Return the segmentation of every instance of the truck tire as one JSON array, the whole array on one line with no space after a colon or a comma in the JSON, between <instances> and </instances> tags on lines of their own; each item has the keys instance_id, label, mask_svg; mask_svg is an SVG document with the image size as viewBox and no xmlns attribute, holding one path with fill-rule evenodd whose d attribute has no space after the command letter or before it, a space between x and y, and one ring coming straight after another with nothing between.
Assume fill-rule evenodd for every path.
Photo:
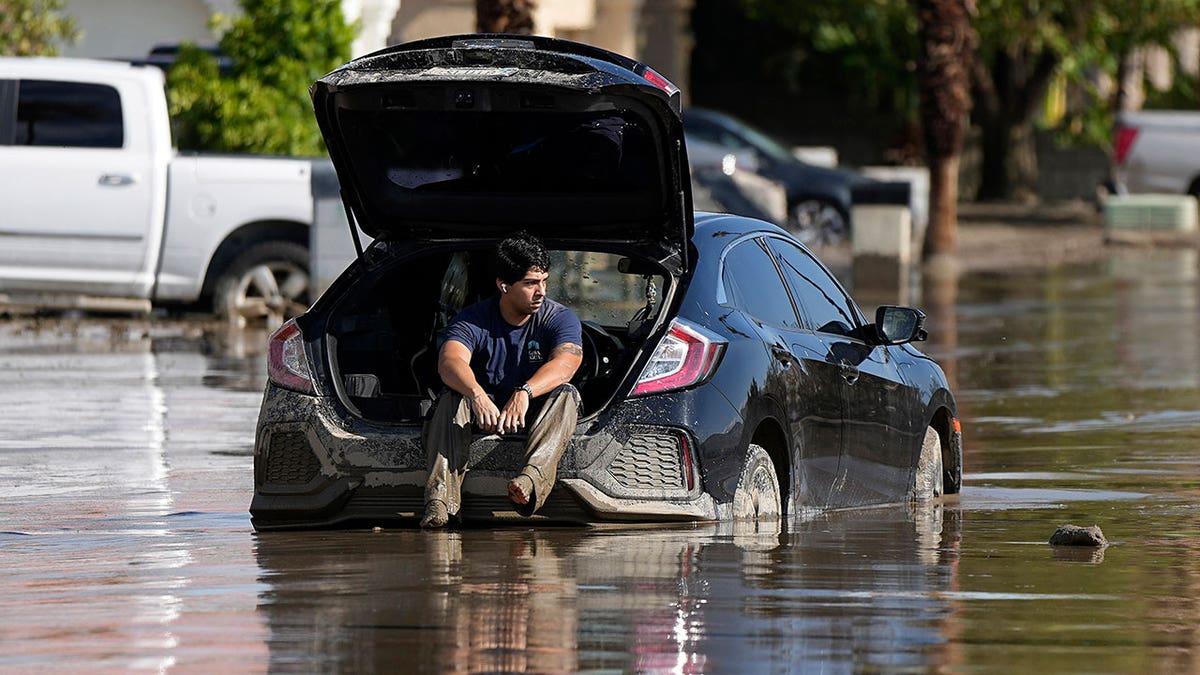
<instances>
[{"instance_id":1,"label":"truck tire","mask_svg":"<svg viewBox=\"0 0 1200 675\"><path fill-rule=\"evenodd\" d=\"M251 325L263 325L272 330L288 319L307 311L310 287L308 250L301 244L285 241L267 241L252 245L236 257L221 273L214 285L213 306L217 315L240 327Z\"/></svg>"},{"instance_id":2,"label":"truck tire","mask_svg":"<svg viewBox=\"0 0 1200 675\"><path fill-rule=\"evenodd\" d=\"M836 245L846 242L849 236L849 229L846 219L838 208L834 204L818 198L803 199L792 207L789 222L789 230L806 245Z\"/></svg>"},{"instance_id":3,"label":"truck tire","mask_svg":"<svg viewBox=\"0 0 1200 675\"><path fill-rule=\"evenodd\" d=\"M732 515L734 520L760 522L780 519L782 514L780 485L773 462L765 449L758 445L752 444L748 447L746 460L734 493Z\"/></svg>"}]
</instances>

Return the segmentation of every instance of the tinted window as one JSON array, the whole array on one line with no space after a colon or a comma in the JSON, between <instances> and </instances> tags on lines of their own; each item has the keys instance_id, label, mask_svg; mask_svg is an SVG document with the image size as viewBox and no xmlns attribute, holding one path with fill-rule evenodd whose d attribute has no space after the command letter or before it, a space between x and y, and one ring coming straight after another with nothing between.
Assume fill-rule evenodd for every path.
<instances>
[{"instance_id":1,"label":"tinted window","mask_svg":"<svg viewBox=\"0 0 1200 675\"><path fill-rule=\"evenodd\" d=\"M19 83L15 145L118 148L123 146L123 125L119 93L110 86L88 83L24 80Z\"/></svg>"},{"instance_id":2,"label":"tinted window","mask_svg":"<svg viewBox=\"0 0 1200 675\"><path fill-rule=\"evenodd\" d=\"M809 327L820 332L847 335L856 324L850 300L837 283L818 263L798 247L778 239L770 239L769 245L778 258L785 279L801 307L801 313Z\"/></svg>"},{"instance_id":3,"label":"tinted window","mask_svg":"<svg viewBox=\"0 0 1200 675\"><path fill-rule=\"evenodd\" d=\"M728 253L725 259L722 275L728 303L737 307L764 324L789 329L797 329L799 325L793 307L776 269L769 256L755 240L738 245Z\"/></svg>"},{"instance_id":4,"label":"tinted window","mask_svg":"<svg viewBox=\"0 0 1200 675\"><path fill-rule=\"evenodd\" d=\"M480 222L488 232L514 225L557 222L563 209L573 209L573 217L609 230L613 222L661 219L663 210L658 149L649 122L628 111L540 112L533 110L388 110L346 110L338 114L347 156L360 184L371 191L370 208L381 223L391 219L426 223L454 222L460 230Z\"/></svg>"}]
</instances>

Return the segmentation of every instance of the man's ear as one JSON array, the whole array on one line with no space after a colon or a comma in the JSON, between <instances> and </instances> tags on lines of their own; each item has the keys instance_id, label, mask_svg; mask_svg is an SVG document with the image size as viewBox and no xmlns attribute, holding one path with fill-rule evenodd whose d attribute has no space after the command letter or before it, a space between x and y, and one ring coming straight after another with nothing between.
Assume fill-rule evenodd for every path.
<instances>
[{"instance_id":1,"label":"man's ear","mask_svg":"<svg viewBox=\"0 0 1200 675\"><path fill-rule=\"evenodd\" d=\"M502 293L507 293L508 286L502 279L498 278L496 280L497 285Z\"/></svg>"}]
</instances>

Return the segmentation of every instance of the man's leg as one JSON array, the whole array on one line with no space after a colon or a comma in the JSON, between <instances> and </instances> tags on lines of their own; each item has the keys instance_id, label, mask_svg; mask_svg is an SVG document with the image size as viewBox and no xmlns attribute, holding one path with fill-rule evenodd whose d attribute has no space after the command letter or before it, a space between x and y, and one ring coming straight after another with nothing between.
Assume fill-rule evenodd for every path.
<instances>
[{"instance_id":1,"label":"man's leg","mask_svg":"<svg viewBox=\"0 0 1200 675\"><path fill-rule=\"evenodd\" d=\"M509 486L509 497L519 505L527 508L520 509L524 515L531 515L543 505L555 483L558 464L577 426L580 401L578 391L569 383L558 387L549 394L534 422L529 429L526 451L526 464L520 474L513 479Z\"/></svg>"},{"instance_id":2,"label":"man's leg","mask_svg":"<svg viewBox=\"0 0 1200 675\"><path fill-rule=\"evenodd\" d=\"M436 403L432 417L426 427L423 441L427 454L429 474L425 490L425 515L421 522L421 527L441 527L447 523L449 516L457 514L461 506L461 486L465 473L472 433L470 405L463 396L452 389L441 395Z\"/></svg>"}]
</instances>

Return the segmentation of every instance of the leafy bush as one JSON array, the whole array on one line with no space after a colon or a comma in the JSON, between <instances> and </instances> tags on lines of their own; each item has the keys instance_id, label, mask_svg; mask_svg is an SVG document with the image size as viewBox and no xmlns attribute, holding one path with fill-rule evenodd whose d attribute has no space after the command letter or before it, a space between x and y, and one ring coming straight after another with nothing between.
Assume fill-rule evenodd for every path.
<instances>
[{"instance_id":1,"label":"leafy bush","mask_svg":"<svg viewBox=\"0 0 1200 675\"><path fill-rule=\"evenodd\" d=\"M78 32L73 19L62 12L63 0L0 0L0 56L54 56L58 54L59 43L72 44L78 37Z\"/></svg>"},{"instance_id":2,"label":"leafy bush","mask_svg":"<svg viewBox=\"0 0 1200 675\"><path fill-rule=\"evenodd\" d=\"M214 29L226 28L220 41L220 51L232 61L227 71L222 73L215 56L193 45L185 45L167 76L169 101L178 148L188 150L309 156L326 153L314 117L308 91L312 82L349 59L351 43L359 27L346 23L339 0L240 0L242 14L233 18L215 16Z\"/></svg>"}]
</instances>

